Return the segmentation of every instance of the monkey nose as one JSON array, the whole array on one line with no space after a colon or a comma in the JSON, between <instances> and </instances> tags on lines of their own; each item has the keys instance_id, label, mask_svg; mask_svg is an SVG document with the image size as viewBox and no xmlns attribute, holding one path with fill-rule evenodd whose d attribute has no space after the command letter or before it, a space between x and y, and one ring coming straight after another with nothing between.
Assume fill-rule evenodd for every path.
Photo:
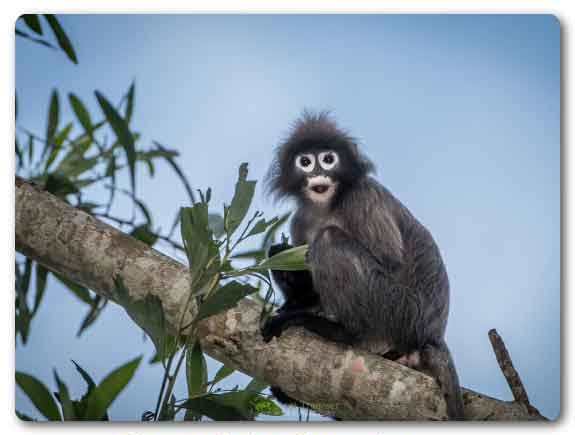
<instances>
[{"instance_id":1,"label":"monkey nose","mask_svg":"<svg viewBox=\"0 0 575 435\"><path fill-rule=\"evenodd\" d=\"M329 187L330 186L326 185L318 184L320 185L315 185L310 189L319 194L325 193L329 188Z\"/></svg>"}]
</instances>

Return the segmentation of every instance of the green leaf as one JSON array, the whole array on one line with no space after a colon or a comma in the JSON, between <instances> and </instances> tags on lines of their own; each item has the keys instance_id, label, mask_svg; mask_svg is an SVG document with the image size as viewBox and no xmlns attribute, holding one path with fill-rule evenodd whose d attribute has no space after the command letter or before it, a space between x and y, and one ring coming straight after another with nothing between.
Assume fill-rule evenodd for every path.
<instances>
[{"instance_id":1,"label":"green leaf","mask_svg":"<svg viewBox=\"0 0 575 435\"><path fill-rule=\"evenodd\" d=\"M15 32L16 36L22 37L29 40L41 45L51 48L55 48L53 45L43 39L32 36L23 31L19 29L15 29Z\"/></svg>"},{"instance_id":2,"label":"green leaf","mask_svg":"<svg viewBox=\"0 0 575 435\"><path fill-rule=\"evenodd\" d=\"M92 298L88 289L56 273L52 274L77 297L82 301L89 305L92 305Z\"/></svg>"},{"instance_id":3,"label":"green leaf","mask_svg":"<svg viewBox=\"0 0 575 435\"><path fill-rule=\"evenodd\" d=\"M208 220L208 206L206 202L197 203L192 207L185 207L181 208L180 217L181 222L180 226L182 238L188 259L189 263L190 271L193 281L194 290L200 290L202 286L213 278L214 274L218 273L220 260L219 255L219 250L213 239L212 233L209 227Z\"/></svg>"},{"instance_id":4,"label":"green leaf","mask_svg":"<svg viewBox=\"0 0 575 435\"><path fill-rule=\"evenodd\" d=\"M93 202L82 202L76 206L77 209L82 210L88 213L92 213L96 208L101 207L101 205Z\"/></svg>"},{"instance_id":5,"label":"green leaf","mask_svg":"<svg viewBox=\"0 0 575 435\"><path fill-rule=\"evenodd\" d=\"M74 365L76 369L80 374L86 383L87 385L88 393L89 393L97 386L92 378L78 363L73 360L71 360Z\"/></svg>"},{"instance_id":6,"label":"green leaf","mask_svg":"<svg viewBox=\"0 0 575 435\"><path fill-rule=\"evenodd\" d=\"M34 316L38 309L40 305L44 295L46 287L48 273L47 269L38 263L36 263L36 290L33 308L32 309L32 316Z\"/></svg>"},{"instance_id":7,"label":"green leaf","mask_svg":"<svg viewBox=\"0 0 575 435\"><path fill-rule=\"evenodd\" d=\"M269 387L269 384L263 381L259 380L255 378L252 378L252 379L248 385L246 386L245 391L251 391L249 392L259 393L268 387Z\"/></svg>"},{"instance_id":8,"label":"green leaf","mask_svg":"<svg viewBox=\"0 0 575 435\"><path fill-rule=\"evenodd\" d=\"M95 91L95 95L106 118L110 124L119 142L122 146L126 154L130 175L131 188L132 192L135 192L135 169L136 155L134 137L130 131L127 123L119 114L110 102L99 91Z\"/></svg>"},{"instance_id":9,"label":"green leaf","mask_svg":"<svg viewBox=\"0 0 575 435\"><path fill-rule=\"evenodd\" d=\"M288 271L307 270L307 266L305 260L306 253L308 249L308 245L302 245L278 253L254 267L255 270L263 270L267 269Z\"/></svg>"},{"instance_id":10,"label":"green leaf","mask_svg":"<svg viewBox=\"0 0 575 435\"><path fill-rule=\"evenodd\" d=\"M108 300L97 294L92 301L89 312L87 313L82 322L76 335L79 338L83 332L95 322L101 313L104 308L107 304Z\"/></svg>"},{"instance_id":11,"label":"green leaf","mask_svg":"<svg viewBox=\"0 0 575 435\"><path fill-rule=\"evenodd\" d=\"M264 251L260 249L255 249L257 250L248 250L240 252L231 256L232 259L253 259L257 262L259 262L264 259L266 255L265 251Z\"/></svg>"},{"instance_id":12,"label":"green leaf","mask_svg":"<svg viewBox=\"0 0 575 435\"><path fill-rule=\"evenodd\" d=\"M48 158L45 165L45 170L46 172L59 154L62 148L63 143L67 138L74 124L69 123L55 136L53 142L52 149Z\"/></svg>"},{"instance_id":13,"label":"green leaf","mask_svg":"<svg viewBox=\"0 0 575 435\"><path fill-rule=\"evenodd\" d=\"M86 419L91 420L99 420L106 415L107 410L116 398L127 385L132 378L141 361L141 356L132 360L111 372L104 379L88 396L87 401Z\"/></svg>"},{"instance_id":14,"label":"green leaf","mask_svg":"<svg viewBox=\"0 0 575 435\"><path fill-rule=\"evenodd\" d=\"M148 224L144 224L134 228L130 234L133 237L143 242L149 246L153 246L156 242L159 236L152 231L151 231Z\"/></svg>"},{"instance_id":15,"label":"green leaf","mask_svg":"<svg viewBox=\"0 0 575 435\"><path fill-rule=\"evenodd\" d=\"M196 398L189 399L182 404L184 408L192 410L198 414L206 416L211 419L217 421L230 421L251 420L250 416L247 416L240 410L233 406L221 403L218 400L218 395L210 394L205 396Z\"/></svg>"},{"instance_id":16,"label":"green leaf","mask_svg":"<svg viewBox=\"0 0 575 435\"><path fill-rule=\"evenodd\" d=\"M38 15L32 14L25 14L21 16L21 17L27 26L29 28L37 34L40 35L44 34L43 33L42 28L39 20Z\"/></svg>"},{"instance_id":17,"label":"green leaf","mask_svg":"<svg viewBox=\"0 0 575 435\"><path fill-rule=\"evenodd\" d=\"M76 64L78 63L76 54L74 49L68 37L55 16L51 14L43 14L48 23L57 40L59 47L65 52L67 56L72 62Z\"/></svg>"},{"instance_id":18,"label":"green leaf","mask_svg":"<svg viewBox=\"0 0 575 435\"><path fill-rule=\"evenodd\" d=\"M76 419L74 407L72 402L70 398L68 389L66 385L59 377L56 370L53 371L56 383L58 387L58 399L61 405L63 413L64 420L67 421L75 420Z\"/></svg>"},{"instance_id":19,"label":"green leaf","mask_svg":"<svg viewBox=\"0 0 575 435\"><path fill-rule=\"evenodd\" d=\"M23 274L20 271L20 267L17 263L15 268L16 276L16 281L15 285L16 293L16 332L20 334L23 343L26 344L29 333L29 328L32 317L27 301L27 296L32 270L32 261L28 258L26 258Z\"/></svg>"},{"instance_id":20,"label":"green leaf","mask_svg":"<svg viewBox=\"0 0 575 435\"><path fill-rule=\"evenodd\" d=\"M201 346L198 340L196 340L193 346L189 346L186 350L186 374L188 393L189 397L197 396L202 393L205 393L207 384L207 370L206 361L202 351Z\"/></svg>"},{"instance_id":21,"label":"green leaf","mask_svg":"<svg viewBox=\"0 0 575 435\"><path fill-rule=\"evenodd\" d=\"M226 231L229 237L236 230L244 218L248 210L254 195L256 182L247 180L248 170L248 163L242 163L239 169L238 180L235 188L235 192L226 217Z\"/></svg>"},{"instance_id":22,"label":"green leaf","mask_svg":"<svg viewBox=\"0 0 575 435\"><path fill-rule=\"evenodd\" d=\"M263 415L279 416L283 416L283 411L273 400L259 396L256 396L251 400L250 405L256 415L265 414Z\"/></svg>"},{"instance_id":23,"label":"green leaf","mask_svg":"<svg viewBox=\"0 0 575 435\"><path fill-rule=\"evenodd\" d=\"M124 118L127 124L129 124L131 120L133 112L134 103L135 87L135 82L132 82L126 96L126 105L125 116Z\"/></svg>"},{"instance_id":24,"label":"green leaf","mask_svg":"<svg viewBox=\"0 0 575 435\"><path fill-rule=\"evenodd\" d=\"M29 133L28 148L28 163L31 164L34 156L34 136L30 134Z\"/></svg>"},{"instance_id":25,"label":"green leaf","mask_svg":"<svg viewBox=\"0 0 575 435\"><path fill-rule=\"evenodd\" d=\"M90 114L81 100L73 93L69 93L68 96L70 104L78 120L84 129L87 135L91 136L93 131L93 126Z\"/></svg>"},{"instance_id":26,"label":"green leaf","mask_svg":"<svg viewBox=\"0 0 575 435\"><path fill-rule=\"evenodd\" d=\"M84 156L91 146L93 142L91 137L87 134L84 133L70 142L70 150L62 159L54 171L54 173L60 173L60 174L70 178L74 178L91 168L99 161L97 157L85 159ZM95 130L98 127L94 127Z\"/></svg>"},{"instance_id":27,"label":"green leaf","mask_svg":"<svg viewBox=\"0 0 575 435\"><path fill-rule=\"evenodd\" d=\"M252 228L248 234L247 233L247 237L248 237L262 233L269 227L273 225L278 221L278 217L275 217L268 221L264 219L259 220Z\"/></svg>"},{"instance_id":28,"label":"green leaf","mask_svg":"<svg viewBox=\"0 0 575 435\"><path fill-rule=\"evenodd\" d=\"M235 369L227 365L223 364L218 371L210 383L215 384L219 382L229 376L235 372Z\"/></svg>"},{"instance_id":29,"label":"green leaf","mask_svg":"<svg viewBox=\"0 0 575 435\"><path fill-rule=\"evenodd\" d=\"M29 398L40 413L50 421L61 421L62 419L57 405L48 388L41 382L34 377L25 373L17 371L16 374L16 382L17 384Z\"/></svg>"},{"instance_id":30,"label":"green leaf","mask_svg":"<svg viewBox=\"0 0 575 435\"><path fill-rule=\"evenodd\" d=\"M47 123L46 134L45 141L46 139L46 144L42 153L43 158L49 150L51 151L54 146L54 139L56 132L58 128L59 120L59 98L57 90L54 89L51 94L49 106Z\"/></svg>"},{"instance_id":31,"label":"green leaf","mask_svg":"<svg viewBox=\"0 0 575 435\"><path fill-rule=\"evenodd\" d=\"M21 412L17 410L15 410L16 415L20 420L25 421L38 421L28 415Z\"/></svg>"},{"instance_id":32,"label":"green leaf","mask_svg":"<svg viewBox=\"0 0 575 435\"><path fill-rule=\"evenodd\" d=\"M217 290L204 301L203 301L199 307L196 319L199 320L220 313L236 306L239 301L248 295L257 291L257 289L247 284L243 284L236 281L230 281Z\"/></svg>"},{"instance_id":33,"label":"green leaf","mask_svg":"<svg viewBox=\"0 0 575 435\"><path fill-rule=\"evenodd\" d=\"M23 154L21 150L18 138L17 136L15 139L15 151L17 159L17 164L16 162L17 170L23 167Z\"/></svg>"},{"instance_id":34,"label":"green leaf","mask_svg":"<svg viewBox=\"0 0 575 435\"><path fill-rule=\"evenodd\" d=\"M79 190L78 186L68 178L62 175L57 173L49 174L44 185L45 190L53 194L62 198L70 194L77 193Z\"/></svg>"}]
</instances>

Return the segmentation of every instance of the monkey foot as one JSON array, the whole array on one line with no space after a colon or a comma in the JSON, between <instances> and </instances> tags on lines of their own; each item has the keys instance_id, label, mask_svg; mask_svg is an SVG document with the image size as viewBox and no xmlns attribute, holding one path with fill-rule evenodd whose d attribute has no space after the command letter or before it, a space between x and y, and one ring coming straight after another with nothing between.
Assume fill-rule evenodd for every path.
<instances>
[{"instance_id":1,"label":"monkey foot","mask_svg":"<svg viewBox=\"0 0 575 435\"><path fill-rule=\"evenodd\" d=\"M394 360L396 362L411 368L416 368L420 366L420 355L418 351L416 351L411 353L405 354Z\"/></svg>"}]
</instances>

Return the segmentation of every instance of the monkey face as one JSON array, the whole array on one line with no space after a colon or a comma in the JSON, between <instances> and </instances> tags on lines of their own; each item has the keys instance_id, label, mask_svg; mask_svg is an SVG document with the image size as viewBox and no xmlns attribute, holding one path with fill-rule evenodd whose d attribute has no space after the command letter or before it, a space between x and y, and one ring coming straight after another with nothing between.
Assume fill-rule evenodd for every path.
<instances>
[{"instance_id":1,"label":"monkey face","mask_svg":"<svg viewBox=\"0 0 575 435\"><path fill-rule=\"evenodd\" d=\"M290 197L307 200L323 204L330 202L341 195L358 181L368 174L373 171L373 164L359 151L355 140L338 128L333 120L324 112L317 114L305 112L302 118L295 123L290 135L277 149L275 157L267 174L268 192L275 194L276 198Z\"/></svg>"},{"instance_id":2,"label":"monkey face","mask_svg":"<svg viewBox=\"0 0 575 435\"><path fill-rule=\"evenodd\" d=\"M336 192L338 187L337 176L337 171L340 159L338 153L333 150L325 150L318 152L309 152L296 155L294 161L296 171L301 182L301 188L305 197L317 204L326 204L332 199Z\"/></svg>"}]
</instances>

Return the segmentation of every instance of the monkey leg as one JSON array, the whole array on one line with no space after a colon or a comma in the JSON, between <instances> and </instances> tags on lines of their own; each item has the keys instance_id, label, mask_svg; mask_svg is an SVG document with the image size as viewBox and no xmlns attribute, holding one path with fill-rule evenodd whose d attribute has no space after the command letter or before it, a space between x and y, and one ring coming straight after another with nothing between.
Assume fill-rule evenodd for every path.
<instances>
[{"instance_id":1,"label":"monkey leg","mask_svg":"<svg viewBox=\"0 0 575 435\"><path fill-rule=\"evenodd\" d=\"M351 334L339 324L335 322L311 312L302 309L298 310L285 310L270 318L264 325L262 329L262 336L265 342L269 342L274 337L279 337L288 327L300 326L328 340L350 345L356 341L356 337Z\"/></svg>"},{"instance_id":2,"label":"monkey leg","mask_svg":"<svg viewBox=\"0 0 575 435\"><path fill-rule=\"evenodd\" d=\"M380 340L386 342L397 352L406 353L419 348L424 344L420 296L418 292L399 284L391 272L396 265L388 265L385 258L376 258L365 246L338 227L330 226L321 230L312 244L308 253L308 259L316 289L319 295L322 308L328 317L336 320L351 334L366 340Z\"/></svg>"}]
</instances>

